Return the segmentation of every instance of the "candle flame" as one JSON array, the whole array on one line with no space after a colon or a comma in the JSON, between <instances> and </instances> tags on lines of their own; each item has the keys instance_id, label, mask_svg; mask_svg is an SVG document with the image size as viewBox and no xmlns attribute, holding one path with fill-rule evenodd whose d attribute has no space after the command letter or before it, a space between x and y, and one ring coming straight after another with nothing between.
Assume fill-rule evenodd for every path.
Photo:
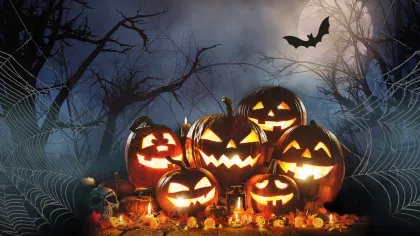
<instances>
[{"instance_id":1,"label":"candle flame","mask_svg":"<svg viewBox=\"0 0 420 236\"><path fill-rule=\"evenodd\" d=\"M152 214L151 213L151 204L149 201L148 208L148 215Z\"/></svg>"},{"instance_id":2,"label":"candle flame","mask_svg":"<svg viewBox=\"0 0 420 236\"><path fill-rule=\"evenodd\" d=\"M120 215L119 220L121 222L123 222L122 215Z\"/></svg>"},{"instance_id":3,"label":"candle flame","mask_svg":"<svg viewBox=\"0 0 420 236\"><path fill-rule=\"evenodd\" d=\"M238 219L238 214L236 212L235 217L235 219Z\"/></svg>"},{"instance_id":4,"label":"candle flame","mask_svg":"<svg viewBox=\"0 0 420 236\"><path fill-rule=\"evenodd\" d=\"M187 117L185 117L184 122L184 124L187 124Z\"/></svg>"},{"instance_id":5,"label":"candle flame","mask_svg":"<svg viewBox=\"0 0 420 236\"><path fill-rule=\"evenodd\" d=\"M332 219L332 214L329 215L329 220L332 221L333 217Z\"/></svg>"},{"instance_id":6,"label":"candle flame","mask_svg":"<svg viewBox=\"0 0 420 236\"><path fill-rule=\"evenodd\" d=\"M237 209L240 210L240 207L241 203L240 205L241 201L241 199L242 198L238 197L237 204Z\"/></svg>"}]
</instances>

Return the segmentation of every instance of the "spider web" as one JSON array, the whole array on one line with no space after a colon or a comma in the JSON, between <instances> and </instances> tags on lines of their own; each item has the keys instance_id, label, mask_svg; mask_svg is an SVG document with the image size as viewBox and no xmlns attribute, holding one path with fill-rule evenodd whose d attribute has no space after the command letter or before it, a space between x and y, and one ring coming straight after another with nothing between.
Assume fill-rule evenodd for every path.
<instances>
[{"instance_id":1,"label":"spider web","mask_svg":"<svg viewBox=\"0 0 420 236\"><path fill-rule=\"evenodd\" d=\"M77 128L57 126L51 124L44 130L38 129L33 136L27 136L24 132L11 134L11 125L17 127L22 120L13 117L30 117L30 111L23 109L37 103L37 109L41 110L45 107L49 108L53 99L54 90L41 91L26 82L25 77L32 76L11 54L0 52L0 104L0 212L0 235L40 235L52 229L58 228L77 215L76 202L76 193L81 186L80 180L84 175L84 168L74 153L74 148L68 142L66 129L76 134L84 132L86 128L81 125ZM43 143L47 139L47 145L53 146L57 144L66 145L69 152L65 154L58 152L47 152ZM67 115L60 115L60 119L71 124L79 123ZM30 38L14 51L16 53L27 44L35 42ZM27 33L31 35L17 13L15 12ZM57 75L52 66L47 60L48 67ZM49 86L38 80L41 88ZM16 88L25 89L24 94Z\"/></svg>"}]
</instances>

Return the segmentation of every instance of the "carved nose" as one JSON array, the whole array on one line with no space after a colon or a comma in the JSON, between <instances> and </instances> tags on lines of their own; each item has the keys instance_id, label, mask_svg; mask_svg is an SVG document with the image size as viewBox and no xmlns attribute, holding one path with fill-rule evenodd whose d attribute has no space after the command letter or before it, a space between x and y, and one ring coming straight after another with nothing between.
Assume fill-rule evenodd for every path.
<instances>
[{"instance_id":1,"label":"carved nose","mask_svg":"<svg viewBox=\"0 0 420 236\"><path fill-rule=\"evenodd\" d=\"M274 115L274 113L271 109L268 114L268 116L269 116L273 117Z\"/></svg>"},{"instance_id":2,"label":"carved nose","mask_svg":"<svg viewBox=\"0 0 420 236\"><path fill-rule=\"evenodd\" d=\"M227 145L227 148L237 148L235 142L231 139Z\"/></svg>"},{"instance_id":3,"label":"carved nose","mask_svg":"<svg viewBox=\"0 0 420 236\"><path fill-rule=\"evenodd\" d=\"M167 151L168 149L169 148L165 145L160 145L156 147L158 151L158 152L163 151Z\"/></svg>"},{"instance_id":4,"label":"carved nose","mask_svg":"<svg viewBox=\"0 0 420 236\"><path fill-rule=\"evenodd\" d=\"M311 154L308 148L303 152L302 157L309 158L311 158Z\"/></svg>"}]
</instances>

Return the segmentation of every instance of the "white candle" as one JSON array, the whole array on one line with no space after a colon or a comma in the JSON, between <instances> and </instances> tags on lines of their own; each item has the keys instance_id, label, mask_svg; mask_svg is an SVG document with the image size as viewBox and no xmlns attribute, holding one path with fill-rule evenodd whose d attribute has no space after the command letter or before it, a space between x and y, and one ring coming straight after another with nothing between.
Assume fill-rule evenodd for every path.
<instances>
[{"instance_id":1,"label":"white candle","mask_svg":"<svg viewBox=\"0 0 420 236\"><path fill-rule=\"evenodd\" d=\"M329 216L329 223L332 227L333 223L333 217L331 213Z\"/></svg>"},{"instance_id":2,"label":"white candle","mask_svg":"<svg viewBox=\"0 0 420 236\"><path fill-rule=\"evenodd\" d=\"M187 117L185 117L184 124L181 124L181 137L186 137L190 128L191 128L191 124L187 122Z\"/></svg>"}]
</instances>

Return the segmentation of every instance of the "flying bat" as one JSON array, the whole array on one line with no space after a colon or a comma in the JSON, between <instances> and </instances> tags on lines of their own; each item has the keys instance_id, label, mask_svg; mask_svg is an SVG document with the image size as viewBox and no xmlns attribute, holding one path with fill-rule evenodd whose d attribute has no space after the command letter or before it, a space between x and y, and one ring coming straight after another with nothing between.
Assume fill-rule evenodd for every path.
<instances>
[{"instance_id":1,"label":"flying bat","mask_svg":"<svg viewBox=\"0 0 420 236\"><path fill-rule=\"evenodd\" d=\"M316 47L316 46L321 40L324 35L329 33L329 25L330 27L329 21L329 17L326 17L322 22L319 28L319 29L318 33L316 37L313 37L313 34L307 35L308 39L309 40L305 41L299 38L292 36L288 36L282 37L287 40L288 43L296 48L300 47L298 46L303 46L307 48L311 46Z\"/></svg>"}]
</instances>

